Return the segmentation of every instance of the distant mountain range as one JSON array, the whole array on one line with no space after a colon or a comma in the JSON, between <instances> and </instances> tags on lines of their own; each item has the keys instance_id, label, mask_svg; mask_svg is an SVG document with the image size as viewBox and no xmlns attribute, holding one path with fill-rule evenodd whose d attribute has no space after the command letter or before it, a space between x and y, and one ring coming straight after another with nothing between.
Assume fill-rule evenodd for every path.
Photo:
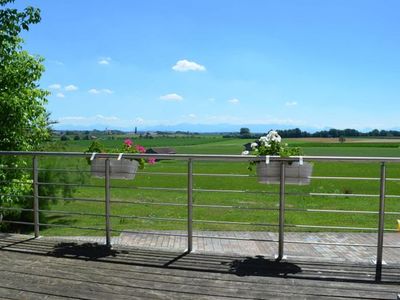
<instances>
[{"instance_id":1,"label":"distant mountain range","mask_svg":"<svg viewBox=\"0 0 400 300\"><path fill-rule=\"evenodd\" d=\"M202 124L180 123L182 124L170 125L142 126L138 126L137 130L141 132L167 131L173 132L178 131L185 131L203 133L224 133L239 132L241 128L249 128L252 133L265 133L272 129L277 130L282 130L298 128L309 133L313 133L317 131L328 130L336 127L326 127L320 128L307 126L295 125L273 124ZM124 127L108 127L103 124L92 125L88 126L76 125L78 126L68 125L56 124L52 127L57 130L106 130L104 129L113 130L119 130L127 132L132 132L136 128ZM361 132L370 132L376 128L367 128L356 129ZM377 128L379 129L400 131L400 127L395 127L393 128ZM345 128L351 128L350 126ZM344 127L339 129L345 129Z\"/></svg>"},{"instance_id":2,"label":"distant mountain range","mask_svg":"<svg viewBox=\"0 0 400 300\"><path fill-rule=\"evenodd\" d=\"M138 126L138 131L151 131L149 132L158 131L169 131L173 132L178 131L184 131L204 133L216 133L235 132L239 132L240 128L249 128L252 133L265 133L272 129L279 130L298 128L304 131L307 131L311 133L316 131L330 129L328 128L316 128L292 125L272 124L241 124L237 125L233 124L198 124L182 123L175 125L168 125L146 126ZM56 124L52 127L57 130L95 130L93 129L102 130L109 129L125 131L133 131L134 127L130 128L124 127L107 127L102 124L86 126L74 126L68 125Z\"/></svg>"}]
</instances>

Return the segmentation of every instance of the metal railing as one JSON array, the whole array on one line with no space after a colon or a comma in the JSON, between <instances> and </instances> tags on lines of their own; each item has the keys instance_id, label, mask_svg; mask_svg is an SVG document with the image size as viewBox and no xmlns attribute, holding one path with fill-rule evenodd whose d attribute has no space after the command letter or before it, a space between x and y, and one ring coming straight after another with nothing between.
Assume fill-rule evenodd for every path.
<instances>
[{"instance_id":1,"label":"metal railing","mask_svg":"<svg viewBox=\"0 0 400 300\"><path fill-rule=\"evenodd\" d=\"M97 154L96 157L105 159L105 167L104 186L97 184L67 183L61 182L39 182L39 172L49 170L57 172L82 172L82 170L66 169L41 169L39 165L39 158L61 157L84 158L93 158L93 154L72 152L32 152L0 151L0 156L10 156L32 158L31 167L19 168L32 171L32 195L22 196L33 199L33 208L6 207L1 205L0 211L16 210L33 213L33 222L3 220L4 223L27 225L32 225L35 238L40 236L40 227L66 227L84 230L105 231L106 242L107 246L111 246L111 237L112 233L128 232L142 234L151 234L187 237L187 251L191 252L193 248L193 237L203 237L193 233L193 224L217 224L241 226L266 227L276 227L278 232L278 240L213 236L207 236L208 238L250 241L277 242L278 246L277 260L281 260L284 256L284 249L285 243L373 247L377 248L375 280L380 281L382 276L383 247L400 248L395 245L384 245L384 231L396 231L385 227L385 215L400 215L400 212L393 211L385 212L385 200L389 198L400 198L400 195L392 195L386 194L386 182L400 182L400 178L386 178L386 167L388 163L400 163L400 158L392 157L352 157L306 156L300 158L304 161L321 162L353 162L380 163L380 177L316 176L311 176L311 179L322 180L344 180L379 181L379 194L341 193L289 192L285 191L285 170L287 163L298 161L299 157L282 158L273 156L267 159L280 162L280 175L279 192L261 190L235 189L194 188L194 177L227 177L232 178L255 177L255 175L239 174L193 173L193 162L205 161L210 162L241 162L264 161L265 157L234 155L138 154L124 154L123 157L128 159L153 158L160 160L178 160L187 162L187 172L156 172L140 171L144 175L177 176L184 176L188 179L186 187L112 186L110 174L110 159L121 158L120 154ZM377 244L313 242L297 241L285 241L285 228L301 228L332 230L378 231ZM378 215L378 222L377 227L336 226L297 224L285 224L285 218L286 212L330 213L341 214L355 214ZM373 198L379 198L379 211L363 210L295 208L286 207L285 202L287 196L330 197ZM257 206L253 207L222 204L195 204L193 197L193 192L200 193L237 193L271 195L279 196L279 208ZM276 211L278 214L278 224L253 222L208 220L193 219L193 212L195 208ZM118 218L142 220L183 222L187 224L187 234L151 232L113 229L111 225L111 218ZM111 203L133 205L173 206L187 208L187 218L171 218L144 216L120 215L111 213ZM111 188L139 190L148 191L183 192L187 193L187 203L111 200ZM104 199L94 198L76 197L41 196L39 192L39 187L47 185L54 185L89 188L104 188ZM101 217L105 219L105 228L43 223L40 222L40 213L59 214L77 216ZM100 203L104 203L105 207L104 213L72 212L61 210L40 209L39 201L49 201L52 200L77 201ZM21 196L9 194L0 194L3 197Z\"/></svg>"}]
</instances>

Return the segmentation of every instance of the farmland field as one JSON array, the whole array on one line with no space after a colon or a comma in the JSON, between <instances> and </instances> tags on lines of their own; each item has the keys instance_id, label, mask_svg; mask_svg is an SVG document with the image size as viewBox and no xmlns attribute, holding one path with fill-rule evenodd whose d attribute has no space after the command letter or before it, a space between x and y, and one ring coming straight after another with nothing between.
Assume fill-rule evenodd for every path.
<instances>
[{"instance_id":1,"label":"farmland field","mask_svg":"<svg viewBox=\"0 0 400 300\"><path fill-rule=\"evenodd\" d=\"M262 185L257 182L254 171L247 171L247 163L209 162L194 162L194 208L195 230L276 230L279 185ZM186 162L164 160L148 166L132 180L112 180L112 214L117 216L112 218L112 229L117 230L185 230L187 213L186 202L187 166ZM286 209L286 230L319 231L340 231L340 229L320 229L304 227L292 227L291 225L345 226L369 228L376 228L378 219L375 213L356 214L352 211L377 211L379 197L352 197L351 194L379 195L379 180L312 179L311 186L287 186ZM55 159L46 162L43 157L40 162L43 169L55 168L72 170L73 182L78 184L74 197L100 201L56 201L50 206L54 213L46 213L47 224L104 228L104 217L95 216L104 212L104 179L90 178L89 167L84 159L69 158ZM289 144L303 147L305 155L362 156L393 156L400 157L400 140L385 141L380 139L369 141L362 139L341 143L320 139L288 139ZM164 146L173 147L177 153L198 154L240 154L243 149L243 145L251 140L201 136L193 137L138 139L134 141L147 147ZM313 176L338 176L379 178L380 165L376 163L363 163L315 162ZM86 235L104 234L100 231L53 227L43 227L40 233L44 235ZM386 211L395 213L386 215L386 229L395 229L400 210L400 198L387 197ZM86 151L91 141L65 141L49 148L61 151ZM387 191L388 195L400 195L400 181L387 181ZM388 164L388 178L400 178L400 165ZM122 143L123 139L101 141L110 152ZM88 212L94 216L63 215L62 211L77 213ZM348 194L350 196L326 196L310 195L310 193ZM340 214L331 212L304 211L305 209L322 210L346 210ZM213 223L208 221L242 222L243 224L228 224ZM163 218L173 218L178 220L171 222ZM175 190L161 190L158 188L173 188ZM174 203L174 206L165 206L166 203ZM160 219L148 221L147 217ZM225 173L232 176L219 176ZM215 174L207 177L203 174ZM204 207L211 204L216 207ZM244 175L239 177L232 174Z\"/></svg>"}]
</instances>

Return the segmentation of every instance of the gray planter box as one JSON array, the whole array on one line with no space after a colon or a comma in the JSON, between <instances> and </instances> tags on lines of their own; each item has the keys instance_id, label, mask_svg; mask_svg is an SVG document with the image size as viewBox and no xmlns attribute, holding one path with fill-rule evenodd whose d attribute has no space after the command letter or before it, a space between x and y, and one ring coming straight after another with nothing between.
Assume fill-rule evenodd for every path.
<instances>
[{"instance_id":1,"label":"gray planter box","mask_svg":"<svg viewBox=\"0 0 400 300\"><path fill-rule=\"evenodd\" d=\"M306 185L310 184L311 179L309 178L312 174L313 165L311 163L305 162L301 165L297 162L293 162L293 163L285 165L285 183L287 184ZM268 165L264 162L258 162L256 168L259 183L266 184L280 184L281 162L270 162Z\"/></svg>"},{"instance_id":2,"label":"gray planter box","mask_svg":"<svg viewBox=\"0 0 400 300\"><path fill-rule=\"evenodd\" d=\"M134 179L139 165L139 163L135 160L122 159L120 160L114 159L110 159L110 178L117 179ZM94 177L105 178L105 165L106 159L102 158L95 158L91 163L91 175Z\"/></svg>"}]
</instances>

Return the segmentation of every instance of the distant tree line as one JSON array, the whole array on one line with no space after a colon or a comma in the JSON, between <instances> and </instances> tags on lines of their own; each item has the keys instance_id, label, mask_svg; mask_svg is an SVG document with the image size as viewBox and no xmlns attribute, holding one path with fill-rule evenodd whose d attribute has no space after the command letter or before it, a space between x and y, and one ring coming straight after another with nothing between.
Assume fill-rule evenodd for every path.
<instances>
[{"instance_id":1,"label":"distant tree line","mask_svg":"<svg viewBox=\"0 0 400 300\"><path fill-rule=\"evenodd\" d=\"M375 129L368 132L361 132L355 129L335 129L323 130L312 133L297 128L292 129L277 130L280 135L285 138L319 137L330 138L353 137L400 137L400 131L394 130L381 130ZM98 130L84 131L74 130L58 131L56 130L52 133L56 136L59 136L61 140L65 141L72 140L89 140L101 137L105 137L113 139L113 135L124 135L128 133L118 130L108 130L104 131ZM197 132L181 131L157 131L152 133L148 132L140 132L138 136L141 138L153 138L153 133L155 136L170 137L176 137L176 135L191 137L201 135ZM240 128L239 132L234 132L222 133L224 138L239 138L248 139L257 138L266 133L252 133L249 128Z\"/></svg>"},{"instance_id":2,"label":"distant tree line","mask_svg":"<svg viewBox=\"0 0 400 300\"><path fill-rule=\"evenodd\" d=\"M278 133L283 137L287 138L308 137L324 137L328 138L351 137L400 137L400 131L394 130L381 130L375 129L371 131L367 132L361 132L355 129L332 129L319 131L312 133L305 131L300 130L298 127L294 129L282 130L278 130Z\"/></svg>"},{"instance_id":3,"label":"distant tree line","mask_svg":"<svg viewBox=\"0 0 400 300\"><path fill-rule=\"evenodd\" d=\"M312 133L302 130L298 128L293 129L279 130L276 131L284 138L295 138L312 137L335 138L339 138L344 143L344 137L400 137L400 131L394 130L381 130L375 129L371 131L367 132L361 132L355 129L332 129L319 131ZM259 137L265 134L257 133L251 133L249 128L240 128L239 132L224 133L223 136L225 138L233 138L254 139Z\"/></svg>"}]
</instances>

